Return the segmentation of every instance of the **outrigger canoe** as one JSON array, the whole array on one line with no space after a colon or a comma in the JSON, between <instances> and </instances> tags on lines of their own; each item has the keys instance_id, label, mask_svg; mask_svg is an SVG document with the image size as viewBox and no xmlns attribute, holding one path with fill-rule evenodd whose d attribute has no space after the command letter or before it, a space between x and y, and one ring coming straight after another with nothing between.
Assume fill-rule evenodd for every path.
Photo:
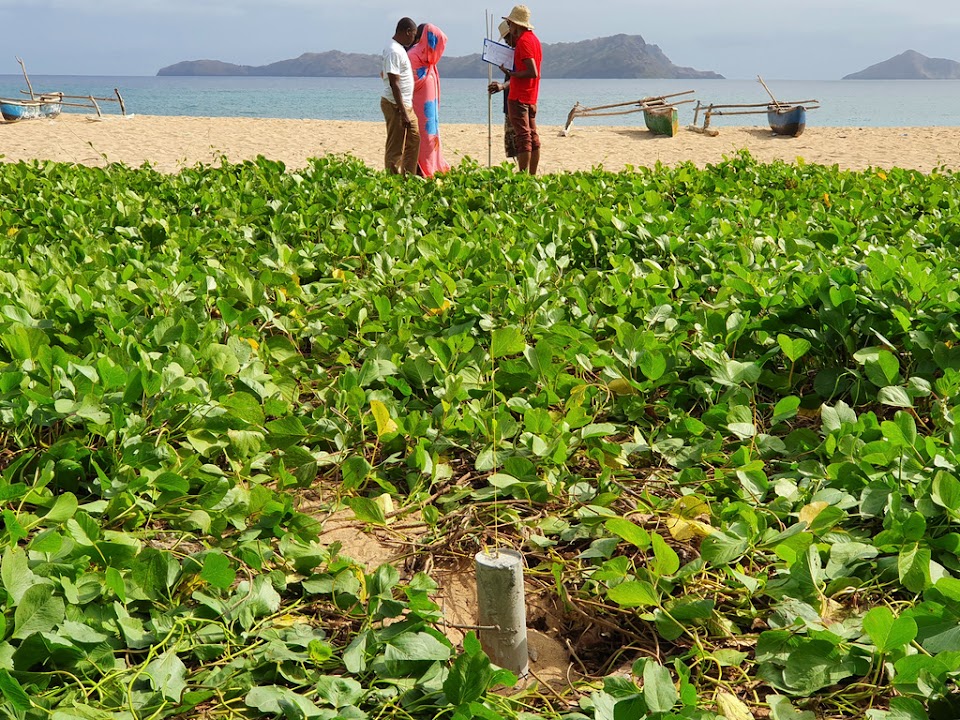
<instances>
[{"instance_id":1,"label":"outrigger canoe","mask_svg":"<svg viewBox=\"0 0 960 720\"><path fill-rule=\"evenodd\" d=\"M819 108L819 101L815 99L783 102L777 100L759 75L757 79L767 92L771 101L766 103L740 104L715 104L703 105L699 101L694 109L694 122L688 129L710 136L716 136L719 131L709 126L713 116L734 115L766 114L771 131L778 136L797 137L803 133L806 125L806 111ZM702 110L703 114L703 126L697 125Z\"/></svg>"},{"instance_id":2,"label":"outrigger canoe","mask_svg":"<svg viewBox=\"0 0 960 720\"><path fill-rule=\"evenodd\" d=\"M13 122L30 119L54 118L60 115L64 106L94 109L98 118L102 116L99 102L117 102L122 115L126 116L125 103L118 89L114 89L114 97L96 97L92 95L67 95L62 92L35 92L22 60L17 56L17 61L21 67L28 90L20 92L30 97L21 99L0 98L0 117L7 122Z\"/></svg>"},{"instance_id":3,"label":"outrigger canoe","mask_svg":"<svg viewBox=\"0 0 960 720\"><path fill-rule=\"evenodd\" d=\"M767 110L767 119L772 132L777 135L797 137L803 133L806 123L806 109L803 105L785 106L770 104Z\"/></svg>"},{"instance_id":4,"label":"outrigger canoe","mask_svg":"<svg viewBox=\"0 0 960 720\"><path fill-rule=\"evenodd\" d=\"M63 97L60 93L40 95L33 99L27 100L0 98L0 115L7 122L15 122L20 120L31 119L53 118L58 116L62 111Z\"/></svg>"},{"instance_id":5,"label":"outrigger canoe","mask_svg":"<svg viewBox=\"0 0 960 720\"><path fill-rule=\"evenodd\" d=\"M664 136L673 137L677 134L679 126L678 117L678 111L674 105L664 105L659 107L650 107L644 108L644 121L647 128L653 133Z\"/></svg>"},{"instance_id":6,"label":"outrigger canoe","mask_svg":"<svg viewBox=\"0 0 960 720\"><path fill-rule=\"evenodd\" d=\"M592 107L586 107L577 102L568 115L566 124L560 135L569 136L574 120L579 117L615 116L643 112L646 126L652 133L672 137L678 133L678 114L676 105L694 101L692 99L678 100L668 99L694 93L693 89L670 94L646 97L636 100Z\"/></svg>"}]
</instances>

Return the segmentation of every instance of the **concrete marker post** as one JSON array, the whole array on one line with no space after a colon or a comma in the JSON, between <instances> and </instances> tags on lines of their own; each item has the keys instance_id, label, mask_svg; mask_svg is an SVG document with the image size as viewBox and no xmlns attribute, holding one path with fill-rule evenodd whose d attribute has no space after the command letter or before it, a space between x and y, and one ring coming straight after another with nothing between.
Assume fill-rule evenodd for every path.
<instances>
[{"instance_id":1,"label":"concrete marker post","mask_svg":"<svg viewBox=\"0 0 960 720\"><path fill-rule=\"evenodd\" d=\"M482 629L478 632L481 646L493 663L514 673L519 677L525 677L529 672L524 581L523 576L523 556L514 549L499 549L492 552L480 551L475 557L478 610L478 624Z\"/></svg>"}]
</instances>

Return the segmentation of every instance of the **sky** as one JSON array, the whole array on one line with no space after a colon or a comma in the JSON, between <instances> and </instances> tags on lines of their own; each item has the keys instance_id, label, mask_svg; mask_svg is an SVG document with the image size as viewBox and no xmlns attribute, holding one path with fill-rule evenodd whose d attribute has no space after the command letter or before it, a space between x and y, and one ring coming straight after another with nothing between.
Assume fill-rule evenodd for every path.
<instances>
[{"instance_id":1,"label":"sky","mask_svg":"<svg viewBox=\"0 0 960 720\"><path fill-rule=\"evenodd\" d=\"M184 60L211 59L246 65L259 65L328 50L379 54L403 15L438 25L448 36L447 55L457 56L480 52L488 14L498 21L512 6L445 0L0 0L0 27L5 31L0 58L0 75L20 72L14 56L22 57L31 75L154 75L162 67ZM732 79L751 79L760 74L769 79L833 80L911 49L927 56L960 60L960 3L956 0L802 0L795 3L760 0L588 0L528 0L537 34L543 43L571 42L620 34L641 35L647 43L658 45L674 64L717 72Z\"/></svg>"}]
</instances>

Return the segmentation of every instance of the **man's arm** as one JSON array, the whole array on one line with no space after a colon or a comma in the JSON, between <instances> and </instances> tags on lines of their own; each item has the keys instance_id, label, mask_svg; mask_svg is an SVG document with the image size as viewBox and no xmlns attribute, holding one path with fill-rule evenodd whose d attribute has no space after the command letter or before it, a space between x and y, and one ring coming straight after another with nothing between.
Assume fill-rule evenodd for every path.
<instances>
[{"instance_id":1,"label":"man's arm","mask_svg":"<svg viewBox=\"0 0 960 720\"><path fill-rule=\"evenodd\" d=\"M534 79L539 77L539 73L534 58L524 58L522 69L517 71L512 71L501 65L500 69L507 74L509 78L526 79Z\"/></svg>"}]
</instances>

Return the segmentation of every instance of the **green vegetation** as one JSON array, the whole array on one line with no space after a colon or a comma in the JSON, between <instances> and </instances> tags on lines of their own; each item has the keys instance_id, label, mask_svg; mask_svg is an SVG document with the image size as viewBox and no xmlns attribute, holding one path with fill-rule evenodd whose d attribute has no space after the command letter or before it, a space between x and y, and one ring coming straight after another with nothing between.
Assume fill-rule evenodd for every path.
<instances>
[{"instance_id":1,"label":"green vegetation","mask_svg":"<svg viewBox=\"0 0 960 720\"><path fill-rule=\"evenodd\" d=\"M296 173L268 160L164 175L145 168L90 169L49 163L0 165L0 608L0 717L33 720L143 719L169 717L631 719L909 720L960 715L955 681L960 671L960 249L960 177L944 172L848 172L817 166L756 163L745 153L704 171L688 166L536 177L466 166L434 182L402 182L345 159L322 159ZM472 632L456 647L446 638L430 569L499 543L524 550L532 595L572 650L571 687L520 686L488 662ZM343 508L367 525L416 528L404 563L367 569L319 538L325 517Z\"/></svg>"}]
</instances>

